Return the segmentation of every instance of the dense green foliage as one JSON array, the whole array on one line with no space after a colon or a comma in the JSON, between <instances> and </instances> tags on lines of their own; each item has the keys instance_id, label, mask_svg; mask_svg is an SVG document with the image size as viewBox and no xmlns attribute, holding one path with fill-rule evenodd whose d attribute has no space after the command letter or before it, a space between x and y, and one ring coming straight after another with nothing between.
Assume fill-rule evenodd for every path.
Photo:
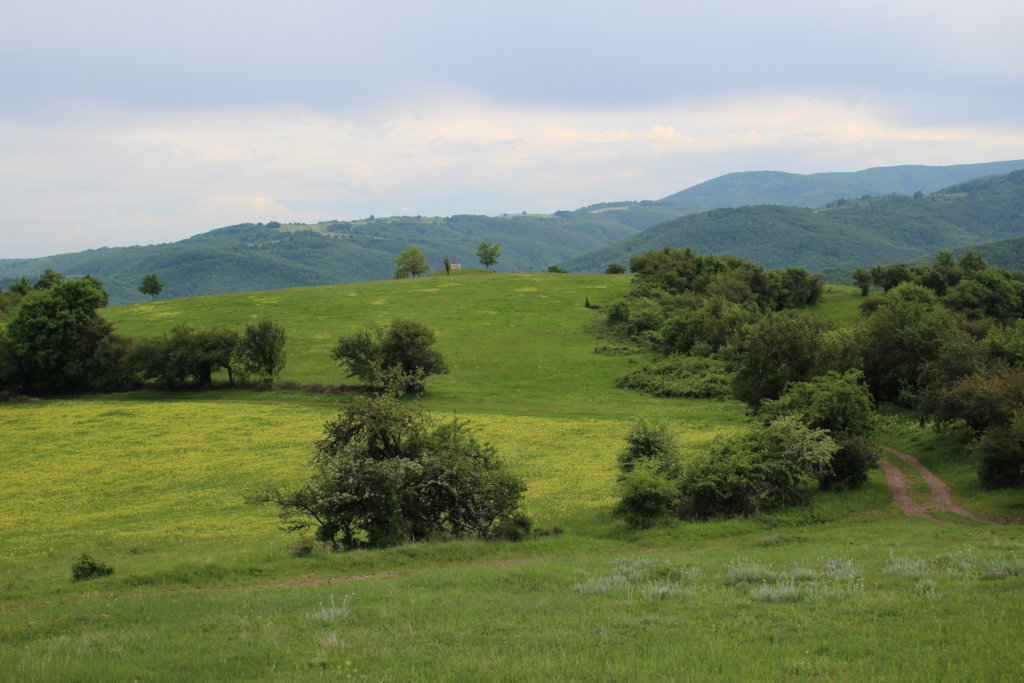
<instances>
[{"instance_id":1,"label":"dense green foliage","mask_svg":"<svg viewBox=\"0 0 1024 683\"><path fill-rule=\"evenodd\" d=\"M695 398L722 398L731 395L731 375L726 369L724 362L715 358L673 354L662 359L643 365L616 379L614 383L615 387L637 390L659 397Z\"/></svg>"},{"instance_id":2,"label":"dense green foliage","mask_svg":"<svg viewBox=\"0 0 1024 683\"><path fill-rule=\"evenodd\" d=\"M270 486L248 496L248 503L276 503L287 529L295 531L315 527L317 540L336 549L377 548L435 538L490 538L503 533L506 528L523 524L517 511L525 488L522 480L510 473L489 445L478 443L466 423L457 420L436 423L422 411L399 401L396 395L386 392L378 396L362 399L348 406L338 418L325 424L325 437L316 444L316 453L311 462L313 473L305 485L292 491Z\"/></svg>"},{"instance_id":3,"label":"dense green foliage","mask_svg":"<svg viewBox=\"0 0 1024 683\"><path fill-rule=\"evenodd\" d=\"M138 289L140 293L150 296L155 301L158 296L164 289L164 285L161 281L156 273L151 273L144 276L142 283Z\"/></svg>"},{"instance_id":4,"label":"dense green foliage","mask_svg":"<svg viewBox=\"0 0 1024 683\"><path fill-rule=\"evenodd\" d=\"M420 248L414 245L409 245L401 253L395 261L397 268L395 272L395 277L399 279L410 276L415 277L430 271L426 258Z\"/></svg>"},{"instance_id":5,"label":"dense green foliage","mask_svg":"<svg viewBox=\"0 0 1024 683\"><path fill-rule=\"evenodd\" d=\"M493 266L497 264L499 260L501 245L484 241L478 245L476 253L477 259L486 269L491 270Z\"/></svg>"},{"instance_id":6,"label":"dense green foliage","mask_svg":"<svg viewBox=\"0 0 1024 683\"><path fill-rule=\"evenodd\" d=\"M72 566L72 571L71 580L75 582L103 577L113 574L113 568L102 563L95 561L91 556L83 553Z\"/></svg>"},{"instance_id":7,"label":"dense green foliage","mask_svg":"<svg viewBox=\"0 0 1024 683\"><path fill-rule=\"evenodd\" d=\"M0 384L31 394L45 394L117 387L125 382L123 359L127 353L128 341L113 333L113 326L98 314L98 310L107 303L107 296L101 284L93 278L70 280L45 275L18 303L17 311L0 340Z\"/></svg>"},{"instance_id":8,"label":"dense green foliage","mask_svg":"<svg viewBox=\"0 0 1024 683\"><path fill-rule=\"evenodd\" d=\"M129 362L141 380L152 380L167 388L181 388L188 385L207 386L212 385L214 373L225 369L229 374L229 378L233 383L236 366L236 349L239 343L239 335L236 331L225 328L214 328L197 330L185 325L177 325L164 335L136 340Z\"/></svg>"},{"instance_id":9,"label":"dense green foliage","mask_svg":"<svg viewBox=\"0 0 1024 683\"><path fill-rule=\"evenodd\" d=\"M680 480L681 504L680 515L686 518L706 519L755 514L783 506L809 504L813 493L830 471L832 459L838 448L825 429L809 429L797 415L787 415L762 425L757 425L738 437L722 439L715 443L704 458L697 459L685 469Z\"/></svg>"},{"instance_id":10,"label":"dense green foliage","mask_svg":"<svg viewBox=\"0 0 1024 683\"><path fill-rule=\"evenodd\" d=\"M514 215L497 217L456 215L447 218L414 216L324 222L315 224L243 224L217 229L175 243L121 248L104 248L34 259L0 260L0 286L9 286L24 276L33 277L46 267L70 274L93 274L103 280L115 305L148 300L137 288L145 275L158 271L167 285L164 297L181 297L387 279L394 275L394 257L410 244L418 244L431 268L441 269L444 255L463 266L476 262L476 250L481 240L502 244L504 271L543 271L550 263L563 261L690 211L683 207L647 202L628 202L592 207L550 215Z\"/></svg>"},{"instance_id":11,"label":"dense green foliage","mask_svg":"<svg viewBox=\"0 0 1024 683\"><path fill-rule=\"evenodd\" d=\"M861 485L867 481L869 469L875 466L878 457L877 449L871 442L876 422L872 397L859 371L850 370L843 374L832 371L805 382L789 383L779 399L763 401L758 414L767 422L789 415L794 415L808 428L826 430L838 447L830 460L828 470L821 475L819 480L823 488L841 488Z\"/></svg>"},{"instance_id":12,"label":"dense green foliage","mask_svg":"<svg viewBox=\"0 0 1024 683\"><path fill-rule=\"evenodd\" d=\"M396 384L406 393L421 393L425 388L425 381L428 376L449 373L449 367L443 356L434 346L436 339L434 332L424 324L414 320L396 319L387 326L370 327L354 334L341 336L331 354L348 372L350 376L358 377L368 384L380 387Z\"/></svg>"},{"instance_id":13,"label":"dense green foliage","mask_svg":"<svg viewBox=\"0 0 1024 683\"><path fill-rule=\"evenodd\" d=\"M268 320L264 320L246 326L235 350L235 356L242 373L265 383L273 382L279 375L286 363L285 347L287 338L284 328Z\"/></svg>"}]
</instances>

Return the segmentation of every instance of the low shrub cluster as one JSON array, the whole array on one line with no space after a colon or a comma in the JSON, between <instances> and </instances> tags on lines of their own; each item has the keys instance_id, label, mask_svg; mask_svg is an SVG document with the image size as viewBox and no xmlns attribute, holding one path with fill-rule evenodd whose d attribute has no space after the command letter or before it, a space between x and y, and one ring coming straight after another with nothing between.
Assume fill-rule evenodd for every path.
<instances>
[{"instance_id":1,"label":"low shrub cluster","mask_svg":"<svg viewBox=\"0 0 1024 683\"><path fill-rule=\"evenodd\" d=\"M614 387L637 390L659 397L703 398L721 398L729 396L731 392L731 374L726 371L724 363L716 359L682 355L673 355L664 359L645 365L615 380Z\"/></svg>"}]
</instances>

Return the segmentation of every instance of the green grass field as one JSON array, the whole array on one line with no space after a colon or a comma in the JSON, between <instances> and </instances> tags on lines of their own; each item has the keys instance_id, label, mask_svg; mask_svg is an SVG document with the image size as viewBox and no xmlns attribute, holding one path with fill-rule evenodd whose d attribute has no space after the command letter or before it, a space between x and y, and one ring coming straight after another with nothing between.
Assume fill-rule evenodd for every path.
<instances>
[{"instance_id":1,"label":"green grass field","mask_svg":"<svg viewBox=\"0 0 1024 683\"><path fill-rule=\"evenodd\" d=\"M175 324L236 327L265 316L285 326L290 362L281 379L326 385L350 382L327 356L337 335L398 316L420 319L436 329L453 373L430 380L422 404L436 414L464 416L528 484L526 509L548 534L513 543L452 542L296 558L285 551L295 538L278 530L274 509L242 504L244 490L265 481L299 482L325 420L348 398L291 391L147 392L0 405L3 511L0 521L0 680L497 680L1018 680L1024 673L1019 643L1024 631L1024 528L954 520L941 525L904 517L896 509L879 470L856 492L819 494L814 507L741 520L676 524L633 532L612 517L616 456L631 417L656 413L669 419L688 453L742 427L745 411L737 402L657 399L609 386L643 356L594 353L603 343L584 331L595 314L582 303L606 304L627 290L628 276L476 274L157 302L107 311L121 333L152 335ZM894 412L883 419L885 443L915 453L981 513L1020 514L1016 497L978 490L950 436L917 430L907 416ZM817 312L831 320L848 320L861 300L851 287L829 290ZM70 566L83 551L116 568L112 577L71 583Z\"/></svg>"}]
</instances>

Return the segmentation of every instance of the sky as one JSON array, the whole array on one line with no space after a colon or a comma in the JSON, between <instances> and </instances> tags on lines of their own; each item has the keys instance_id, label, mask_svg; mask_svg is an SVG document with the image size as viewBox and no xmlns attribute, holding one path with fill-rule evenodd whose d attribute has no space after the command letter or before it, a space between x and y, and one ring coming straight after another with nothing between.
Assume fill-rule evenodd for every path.
<instances>
[{"instance_id":1,"label":"sky","mask_svg":"<svg viewBox=\"0 0 1024 683\"><path fill-rule=\"evenodd\" d=\"M311 222L379 216L551 212L605 201L657 199L727 172L760 170L812 173L905 164L948 165L1024 158L1024 4L1018 0L859 0L543 0L288 0L153 0L0 0L0 258L26 258L107 246L161 243L241 222Z\"/></svg>"}]
</instances>

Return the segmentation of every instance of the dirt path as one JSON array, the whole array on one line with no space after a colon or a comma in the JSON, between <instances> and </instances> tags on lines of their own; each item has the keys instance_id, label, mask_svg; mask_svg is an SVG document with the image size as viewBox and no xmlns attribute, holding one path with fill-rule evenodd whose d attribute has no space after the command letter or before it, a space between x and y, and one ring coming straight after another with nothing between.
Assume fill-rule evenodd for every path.
<instances>
[{"instance_id":1,"label":"dirt path","mask_svg":"<svg viewBox=\"0 0 1024 683\"><path fill-rule=\"evenodd\" d=\"M924 504L919 503L913 499L913 491L904 473L883 457L879 463L893 492L896 505L907 515L939 523L945 523L929 515L927 509L938 510L966 517L975 521L999 524L1024 524L1024 520L1013 518L995 518L978 515L968 510L954 501L950 488L913 456L885 446L880 446L881 449L901 459L913 468L930 488L930 499Z\"/></svg>"}]
</instances>

